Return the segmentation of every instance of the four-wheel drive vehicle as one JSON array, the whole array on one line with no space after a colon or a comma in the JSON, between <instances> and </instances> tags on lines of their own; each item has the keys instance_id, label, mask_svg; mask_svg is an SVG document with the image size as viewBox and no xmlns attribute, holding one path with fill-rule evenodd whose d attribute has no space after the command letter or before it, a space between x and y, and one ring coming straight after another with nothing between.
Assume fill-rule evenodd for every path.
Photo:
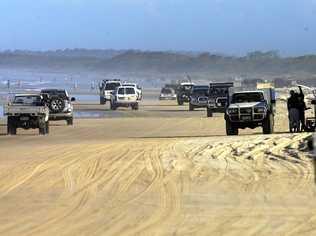
<instances>
[{"instance_id":1,"label":"four-wheel drive vehicle","mask_svg":"<svg viewBox=\"0 0 316 236\"><path fill-rule=\"evenodd\" d=\"M252 91L234 92L230 100L229 105L226 110L225 118L226 122L226 131L227 135L238 135L238 129L252 128L253 129L260 126L263 128L263 134L269 134L273 133L274 127L275 99L275 90L271 88L269 89Z\"/></svg>"},{"instance_id":2,"label":"four-wheel drive vehicle","mask_svg":"<svg viewBox=\"0 0 316 236\"><path fill-rule=\"evenodd\" d=\"M209 86L205 86L201 85L203 86L193 86L190 97L189 110L192 111L196 108L203 108L207 107L208 100Z\"/></svg>"},{"instance_id":3,"label":"four-wheel drive vehicle","mask_svg":"<svg viewBox=\"0 0 316 236\"><path fill-rule=\"evenodd\" d=\"M115 110L119 107L130 107L134 110L138 110L138 95L134 87L120 86L122 87L118 87L116 91L112 94L110 108L112 109L110 110Z\"/></svg>"},{"instance_id":4,"label":"four-wheel drive vehicle","mask_svg":"<svg viewBox=\"0 0 316 236\"><path fill-rule=\"evenodd\" d=\"M38 94L22 94L20 95L15 95L13 102L9 103L5 108L5 112L4 112L7 117L7 133L15 136L17 132L17 128L30 129L39 129L39 134L44 135L49 133L49 109L46 104L46 102L42 96Z\"/></svg>"},{"instance_id":5,"label":"four-wheel drive vehicle","mask_svg":"<svg viewBox=\"0 0 316 236\"><path fill-rule=\"evenodd\" d=\"M134 87L135 90L138 96L138 100L142 100L143 95L142 94L142 88L135 83L130 83L126 82L121 85L124 87Z\"/></svg>"},{"instance_id":6,"label":"four-wheel drive vehicle","mask_svg":"<svg viewBox=\"0 0 316 236\"><path fill-rule=\"evenodd\" d=\"M225 113L227 104L228 104L229 94L229 90L235 85L232 83L210 83L208 96L207 113L207 117L212 117L214 112L215 113Z\"/></svg>"},{"instance_id":7,"label":"four-wheel drive vehicle","mask_svg":"<svg viewBox=\"0 0 316 236\"><path fill-rule=\"evenodd\" d=\"M100 83L99 87L100 91L100 104L102 105L106 104L107 101L111 101L111 96L114 91L119 87L122 85L120 81L121 80L104 80Z\"/></svg>"},{"instance_id":8,"label":"four-wheel drive vehicle","mask_svg":"<svg viewBox=\"0 0 316 236\"><path fill-rule=\"evenodd\" d=\"M50 111L49 116L49 120L64 120L66 121L68 125L73 125L73 106L72 102L74 102L76 98L70 98L67 91L66 90L52 89L44 89L42 90L41 91L41 95L45 97L46 95L46 100L48 100L48 106Z\"/></svg>"},{"instance_id":9,"label":"four-wheel drive vehicle","mask_svg":"<svg viewBox=\"0 0 316 236\"><path fill-rule=\"evenodd\" d=\"M159 100L176 100L177 98L177 96L174 89L170 88L169 88L163 87L165 88L162 88L160 93Z\"/></svg>"},{"instance_id":10,"label":"four-wheel drive vehicle","mask_svg":"<svg viewBox=\"0 0 316 236\"><path fill-rule=\"evenodd\" d=\"M177 93L177 99L178 105L183 105L184 102L189 102L190 100L190 98L191 90L194 85L194 83L188 82L182 82L178 88Z\"/></svg>"}]
</instances>

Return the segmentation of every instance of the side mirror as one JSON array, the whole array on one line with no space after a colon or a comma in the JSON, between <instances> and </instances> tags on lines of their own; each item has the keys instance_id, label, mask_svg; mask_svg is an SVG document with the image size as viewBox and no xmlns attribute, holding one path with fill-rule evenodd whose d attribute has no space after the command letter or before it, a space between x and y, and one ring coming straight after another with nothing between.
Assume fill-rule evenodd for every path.
<instances>
[{"instance_id":1,"label":"side mirror","mask_svg":"<svg viewBox=\"0 0 316 236\"><path fill-rule=\"evenodd\" d=\"M71 99L71 102L75 102L76 100L73 96Z\"/></svg>"}]
</instances>

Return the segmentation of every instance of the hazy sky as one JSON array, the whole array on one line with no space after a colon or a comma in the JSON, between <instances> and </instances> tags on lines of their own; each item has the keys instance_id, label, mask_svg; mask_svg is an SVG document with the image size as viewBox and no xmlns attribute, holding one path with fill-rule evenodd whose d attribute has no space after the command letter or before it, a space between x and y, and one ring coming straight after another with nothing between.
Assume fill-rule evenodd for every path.
<instances>
[{"instance_id":1,"label":"hazy sky","mask_svg":"<svg viewBox=\"0 0 316 236\"><path fill-rule=\"evenodd\" d=\"M0 0L1 15L0 26L0 50L7 49L26 49L39 50L71 48L105 48L124 49L165 50L208 51L239 55L249 51L277 49L284 55L294 55L310 53L316 53L316 0Z\"/></svg>"}]
</instances>

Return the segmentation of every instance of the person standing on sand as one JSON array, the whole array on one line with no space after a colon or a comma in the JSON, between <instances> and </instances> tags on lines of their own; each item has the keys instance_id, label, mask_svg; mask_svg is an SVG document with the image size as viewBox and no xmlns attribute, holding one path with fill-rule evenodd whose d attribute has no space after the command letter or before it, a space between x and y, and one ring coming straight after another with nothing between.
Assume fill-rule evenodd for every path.
<instances>
[{"instance_id":1,"label":"person standing on sand","mask_svg":"<svg viewBox=\"0 0 316 236\"><path fill-rule=\"evenodd\" d=\"M300 130L300 117L299 104L298 93L297 93L293 90L290 91L290 96L287 101L288 114L289 122L289 128L290 132L299 132Z\"/></svg>"},{"instance_id":2,"label":"person standing on sand","mask_svg":"<svg viewBox=\"0 0 316 236\"><path fill-rule=\"evenodd\" d=\"M298 107L300 115L301 129L301 130L305 130L305 112L307 108L306 105L304 98L305 100L305 96L304 94L301 86L298 86L300 91L301 92L297 95L298 101Z\"/></svg>"}]
</instances>

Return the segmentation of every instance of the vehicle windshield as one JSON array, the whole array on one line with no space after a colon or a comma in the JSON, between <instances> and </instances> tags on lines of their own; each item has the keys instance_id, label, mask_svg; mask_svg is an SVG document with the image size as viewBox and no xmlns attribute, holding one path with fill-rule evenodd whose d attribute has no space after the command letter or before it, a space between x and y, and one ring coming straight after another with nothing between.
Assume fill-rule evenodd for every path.
<instances>
[{"instance_id":1,"label":"vehicle windshield","mask_svg":"<svg viewBox=\"0 0 316 236\"><path fill-rule=\"evenodd\" d=\"M199 88L197 89L193 89L192 94L195 95L204 96L208 96L208 88Z\"/></svg>"},{"instance_id":2,"label":"vehicle windshield","mask_svg":"<svg viewBox=\"0 0 316 236\"><path fill-rule=\"evenodd\" d=\"M135 94L135 92L134 88L126 88L126 94L130 95L131 94Z\"/></svg>"},{"instance_id":3,"label":"vehicle windshield","mask_svg":"<svg viewBox=\"0 0 316 236\"><path fill-rule=\"evenodd\" d=\"M229 94L228 93L229 88L225 87L226 88L215 87L217 88L211 87L209 91L209 93L211 96L218 97L225 97Z\"/></svg>"},{"instance_id":4,"label":"vehicle windshield","mask_svg":"<svg viewBox=\"0 0 316 236\"><path fill-rule=\"evenodd\" d=\"M264 101L264 97L262 93L257 93L253 92L255 93L238 93L233 95L232 100L233 103L239 103L256 102L260 102Z\"/></svg>"},{"instance_id":5,"label":"vehicle windshield","mask_svg":"<svg viewBox=\"0 0 316 236\"><path fill-rule=\"evenodd\" d=\"M117 83L107 83L105 87L105 90L114 90L121 85L118 81Z\"/></svg>"},{"instance_id":6,"label":"vehicle windshield","mask_svg":"<svg viewBox=\"0 0 316 236\"><path fill-rule=\"evenodd\" d=\"M14 99L13 104L25 105L40 106L42 105L42 101L40 96L16 96Z\"/></svg>"},{"instance_id":7,"label":"vehicle windshield","mask_svg":"<svg viewBox=\"0 0 316 236\"><path fill-rule=\"evenodd\" d=\"M168 88L163 88L161 91L162 94L172 94L172 90Z\"/></svg>"}]
</instances>

